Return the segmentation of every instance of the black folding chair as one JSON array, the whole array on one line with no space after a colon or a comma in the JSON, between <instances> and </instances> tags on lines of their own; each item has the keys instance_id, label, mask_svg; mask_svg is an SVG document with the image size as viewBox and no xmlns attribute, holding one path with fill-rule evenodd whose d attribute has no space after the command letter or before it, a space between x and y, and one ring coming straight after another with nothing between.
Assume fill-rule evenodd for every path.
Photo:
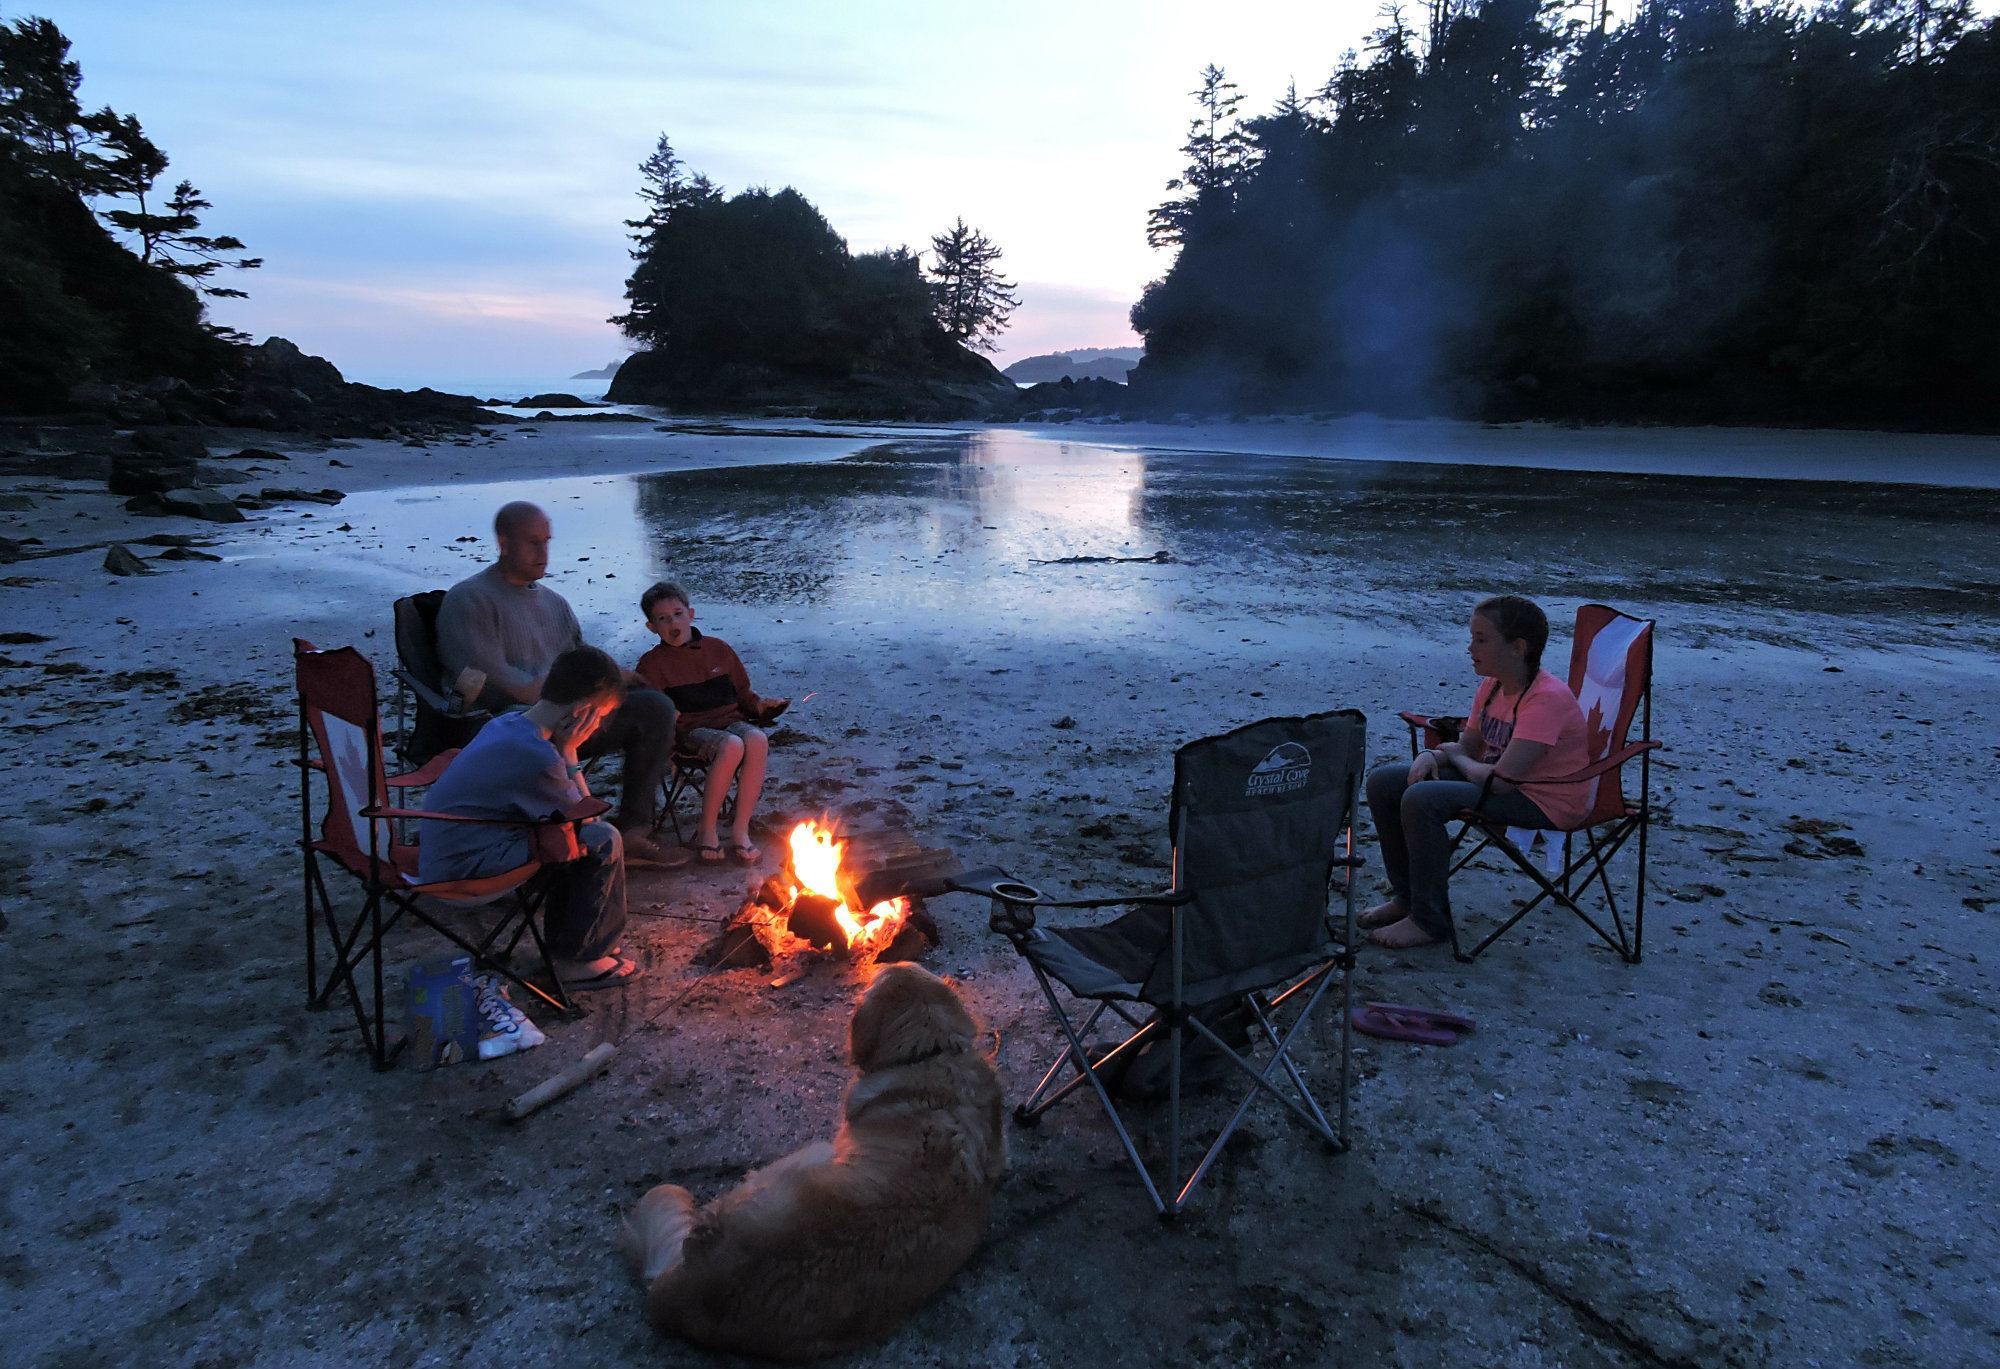
<instances>
[{"instance_id":1,"label":"black folding chair","mask_svg":"<svg viewBox=\"0 0 2000 1369\"><path fill-rule=\"evenodd\" d=\"M655 836L663 826L671 825L677 844L685 844L685 838L676 807L683 796L692 794L698 802L702 800L710 764L706 757L695 751L681 749L677 746L671 755L667 773L662 782L662 799L652 827ZM725 799L718 816L725 821L732 819L734 799L732 795Z\"/></svg>"},{"instance_id":2,"label":"black folding chair","mask_svg":"<svg viewBox=\"0 0 2000 1369\"><path fill-rule=\"evenodd\" d=\"M1338 1153L1348 1146L1354 910L1352 824L1365 752L1366 719L1354 710L1261 721L1179 749L1169 819L1174 842L1173 886L1162 893L1058 901L994 868L951 879L947 887L992 899L991 926L1009 938L1031 969L1057 1019L1064 1045L1032 1095L1014 1111L1017 1122L1030 1125L1058 1101L1087 1086L1097 1095L1158 1214L1177 1216L1258 1097L1272 1098ZM1182 1178L1182 1054L1191 1032L1225 1059L1248 1089L1194 1169ZM1115 1078L1148 1044L1163 1040L1168 1056L1167 1175L1158 1183L1112 1098ZM1338 971L1342 1002L1337 1123L1330 1121L1314 1096L1293 1048ZM1274 1049L1261 1067L1225 1040L1212 1023L1240 1008ZM1103 908L1125 905L1133 910L1102 927L1039 927L1037 908ZM1126 1040L1094 1057L1085 1040L1107 1011L1135 1030ZM1074 1022L1055 986L1093 1005L1082 1023ZM1345 908L1344 926L1328 915L1337 870Z\"/></svg>"},{"instance_id":3,"label":"black folding chair","mask_svg":"<svg viewBox=\"0 0 2000 1369\"><path fill-rule=\"evenodd\" d=\"M400 736L398 752L408 764L421 766L439 753L465 746L492 715L488 710L465 705L457 695L442 688L444 671L437 645L437 619L446 591L435 589L397 599L394 605L394 631L398 657L396 675L402 687L399 696L398 724Z\"/></svg>"}]
</instances>

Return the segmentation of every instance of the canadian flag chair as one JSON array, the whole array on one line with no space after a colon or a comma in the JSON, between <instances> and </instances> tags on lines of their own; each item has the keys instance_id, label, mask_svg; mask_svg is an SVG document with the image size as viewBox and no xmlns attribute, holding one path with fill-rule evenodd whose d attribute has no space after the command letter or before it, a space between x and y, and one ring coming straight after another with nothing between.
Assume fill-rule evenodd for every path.
<instances>
[{"instance_id":1,"label":"canadian flag chair","mask_svg":"<svg viewBox=\"0 0 2000 1369\"><path fill-rule=\"evenodd\" d=\"M1577 610L1568 681L1585 716L1589 761L1573 774L1537 783L1590 785L1591 805L1580 823L1552 834L1562 839L1560 864L1547 871L1537 864L1514 834L1475 807L1466 811L1454 845L1478 837L1452 867L1453 876L1490 847L1501 852L1539 886L1539 892L1467 951L1461 947L1455 919L1452 948L1460 960L1473 960L1544 902L1553 902L1575 914L1628 963L1638 963L1642 953L1650 806L1650 753L1662 747L1651 735L1651 700L1654 624L1597 603ZM1420 735L1428 746L1456 736L1462 719L1405 712L1414 758ZM1611 875L1612 861L1629 842L1636 845L1636 868L1629 898L1630 928ZM1626 767L1637 761L1637 794L1625 793ZM1601 905L1604 922L1585 908L1586 899ZM1629 739L1634 722L1639 725L1639 739Z\"/></svg>"},{"instance_id":2,"label":"canadian flag chair","mask_svg":"<svg viewBox=\"0 0 2000 1369\"><path fill-rule=\"evenodd\" d=\"M601 800L588 800L568 813L538 822L470 818L391 806L389 794L425 786L437 780L457 751L441 753L416 772L390 775L385 765L372 665L352 647L326 651L294 638L300 717L299 750L302 871L308 1005L318 1009L344 988L375 1068L387 1069L405 1042L389 1043L384 1018L383 939L406 913L548 1006L572 1016L576 1010L552 966L537 921L546 893L541 860L478 879L420 883L417 877L419 847L400 835L409 820L422 818L528 828L579 823L609 809ZM552 991L513 972L506 960L525 936L530 938ZM328 888L327 870L359 887L359 906L343 909ZM466 914L483 933L476 943L458 929ZM321 934L327 939L327 964L322 974ZM318 830L314 824L316 787L320 798ZM365 996L357 975L369 981Z\"/></svg>"}]
</instances>

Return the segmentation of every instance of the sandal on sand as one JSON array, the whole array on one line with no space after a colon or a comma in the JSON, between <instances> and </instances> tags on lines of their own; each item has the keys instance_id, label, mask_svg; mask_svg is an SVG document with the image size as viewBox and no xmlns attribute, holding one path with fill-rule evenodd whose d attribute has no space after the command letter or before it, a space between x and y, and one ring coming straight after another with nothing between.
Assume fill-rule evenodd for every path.
<instances>
[{"instance_id":1,"label":"sandal on sand","mask_svg":"<svg viewBox=\"0 0 2000 1369\"><path fill-rule=\"evenodd\" d=\"M747 843L732 843L729 847L730 854L739 862L745 865L755 865L761 861L762 853L755 845Z\"/></svg>"},{"instance_id":2,"label":"sandal on sand","mask_svg":"<svg viewBox=\"0 0 2000 1369\"><path fill-rule=\"evenodd\" d=\"M623 859L630 868L677 869L689 864L692 858L686 848L663 849L642 833L623 833Z\"/></svg>"},{"instance_id":3,"label":"sandal on sand","mask_svg":"<svg viewBox=\"0 0 2000 1369\"><path fill-rule=\"evenodd\" d=\"M1465 1034L1473 1030L1472 1019L1459 1015L1435 1010L1385 1003L1372 1002L1352 1010L1351 1020L1355 1030L1376 1038L1442 1046L1454 1045Z\"/></svg>"},{"instance_id":4,"label":"sandal on sand","mask_svg":"<svg viewBox=\"0 0 2000 1369\"><path fill-rule=\"evenodd\" d=\"M719 844L697 844L693 845L692 849L699 853L699 859L705 863L718 863L724 859L724 848Z\"/></svg>"},{"instance_id":5,"label":"sandal on sand","mask_svg":"<svg viewBox=\"0 0 2000 1369\"><path fill-rule=\"evenodd\" d=\"M636 961L620 956L612 967L587 977L564 981L563 987L570 992L578 992L620 987L641 976L643 972Z\"/></svg>"}]
</instances>

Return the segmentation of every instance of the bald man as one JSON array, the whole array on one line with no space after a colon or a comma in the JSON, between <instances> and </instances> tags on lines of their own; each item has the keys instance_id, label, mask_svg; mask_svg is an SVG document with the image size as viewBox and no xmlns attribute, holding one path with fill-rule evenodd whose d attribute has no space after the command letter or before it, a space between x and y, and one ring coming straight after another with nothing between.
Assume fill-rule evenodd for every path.
<instances>
[{"instance_id":1,"label":"bald man","mask_svg":"<svg viewBox=\"0 0 2000 1369\"><path fill-rule=\"evenodd\" d=\"M444 689L452 691L467 668L483 673L485 681L477 703L496 712L518 710L537 703L549 668L560 654L583 644L580 627L570 605L559 593L539 583L547 572L552 529L547 513L532 503L517 500L500 508L493 523L498 555L496 562L450 588L442 602L437 621L438 645L445 672ZM663 853L650 838L659 794L675 735L676 708L664 694L642 686L628 689L621 705L578 752L585 759L615 750L623 755L623 775L617 824L623 833L626 864L674 867L686 864L692 854L682 849Z\"/></svg>"}]
</instances>

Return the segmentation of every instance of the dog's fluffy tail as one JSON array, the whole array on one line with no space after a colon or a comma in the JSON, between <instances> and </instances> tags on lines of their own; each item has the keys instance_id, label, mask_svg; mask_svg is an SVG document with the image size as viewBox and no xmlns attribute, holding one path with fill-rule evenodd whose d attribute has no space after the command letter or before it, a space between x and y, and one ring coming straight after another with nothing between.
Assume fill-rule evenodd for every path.
<instances>
[{"instance_id":1,"label":"dog's fluffy tail","mask_svg":"<svg viewBox=\"0 0 2000 1369\"><path fill-rule=\"evenodd\" d=\"M695 1221L696 1205L691 1193L679 1185L661 1184L648 1192L625 1218L618 1244L643 1284L649 1287L665 1272L679 1262L682 1246Z\"/></svg>"}]
</instances>

